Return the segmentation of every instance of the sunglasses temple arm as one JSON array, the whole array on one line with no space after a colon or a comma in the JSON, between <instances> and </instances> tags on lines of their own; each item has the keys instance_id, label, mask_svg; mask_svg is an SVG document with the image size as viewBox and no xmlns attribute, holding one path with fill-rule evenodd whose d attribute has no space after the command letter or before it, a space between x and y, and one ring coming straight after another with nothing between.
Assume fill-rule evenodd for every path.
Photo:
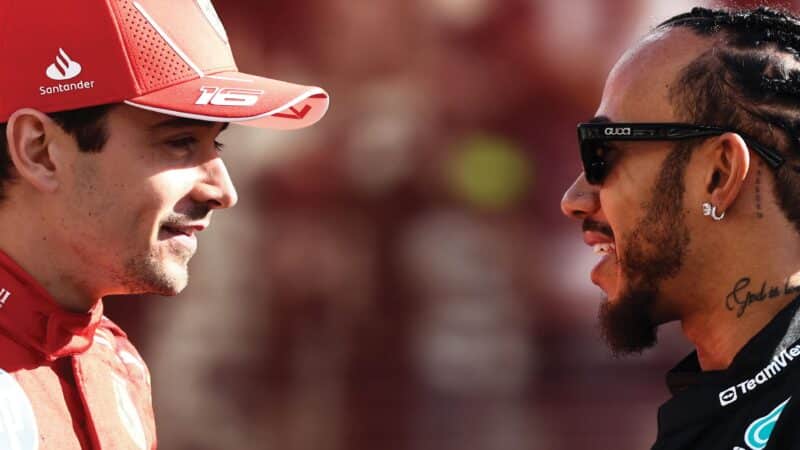
<instances>
[{"instance_id":1,"label":"sunglasses temple arm","mask_svg":"<svg viewBox=\"0 0 800 450\"><path fill-rule=\"evenodd\" d=\"M767 149L759 144L756 143L749 139L748 143L752 147L753 151L760 155L767 163L771 168L776 169L782 165L785 161L783 157L777 154L773 151Z\"/></svg>"}]
</instances>

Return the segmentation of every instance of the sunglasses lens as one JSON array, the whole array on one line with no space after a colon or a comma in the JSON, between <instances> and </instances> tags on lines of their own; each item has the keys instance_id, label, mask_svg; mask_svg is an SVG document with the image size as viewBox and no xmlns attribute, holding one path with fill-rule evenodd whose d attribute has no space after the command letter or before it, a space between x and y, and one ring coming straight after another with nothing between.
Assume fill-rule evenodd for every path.
<instances>
[{"instance_id":1,"label":"sunglasses lens","mask_svg":"<svg viewBox=\"0 0 800 450\"><path fill-rule=\"evenodd\" d=\"M593 185L601 184L606 174L607 164L604 158L605 152L600 142L581 142L581 153L586 180Z\"/></svg>"},{"instance_id":2,"label":"sunglasses lens","mask_svg":"<svg viewBox=\"0 0 800 450\"><path fill-rule=\"evenodd\" d=\"M586 176L587 180L590 184L597 185L602 184L606 171L606 163L603 161L594 161L586 171Z\"/></svg>"}]
</instances>

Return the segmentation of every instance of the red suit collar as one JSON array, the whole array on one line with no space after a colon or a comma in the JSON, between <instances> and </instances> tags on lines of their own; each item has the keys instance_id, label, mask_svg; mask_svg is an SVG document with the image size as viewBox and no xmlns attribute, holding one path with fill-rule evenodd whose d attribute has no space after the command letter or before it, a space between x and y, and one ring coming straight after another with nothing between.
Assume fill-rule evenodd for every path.
<instances>
[{"instance_id":1,"label":"red suit collar","mask_svg":"<svg viewBox=\"0 0 800 450\"><path fill-rule=\"evenodd\" d=\"M66 311L57 304L49 293L30 275L2 251L0 251L0 333L5 334L17 342L33 350L50 362L62 357L83 353L91 346L96 329L102 317L103 305L101 300L87 313L74 313Z\"/></svg>"}]
</instances>

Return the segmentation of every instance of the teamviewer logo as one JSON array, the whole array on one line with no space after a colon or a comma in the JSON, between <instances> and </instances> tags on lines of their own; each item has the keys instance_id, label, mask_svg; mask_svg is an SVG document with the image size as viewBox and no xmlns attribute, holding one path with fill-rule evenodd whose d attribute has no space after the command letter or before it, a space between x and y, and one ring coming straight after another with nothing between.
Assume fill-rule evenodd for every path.
<instances>
[{"instance_id":1,"label":"teamviewer logo","mask_svg":"<svg viewBox=\"0 0 800 450\"><path fill-rule=\"evenodd\" d=\"M53 80L59 81L71 79L79 75L82 69L81 65L77 62L72 60L63 49L59 48L59 53L56 57L55 63L51 64L46 71L46 75Z\"/></svg>"},{"instance_id":2,"label":"teamviewer logo","mask_svg":"<svg viewBox=\"0 0 800 450\"><path fill-rule=\"evenodd\" d=\"M735 386L732 386L719 394L719 398L721 406L726 406L734 402L738 399L737 391Z\"/></svg>"}]
</instances>

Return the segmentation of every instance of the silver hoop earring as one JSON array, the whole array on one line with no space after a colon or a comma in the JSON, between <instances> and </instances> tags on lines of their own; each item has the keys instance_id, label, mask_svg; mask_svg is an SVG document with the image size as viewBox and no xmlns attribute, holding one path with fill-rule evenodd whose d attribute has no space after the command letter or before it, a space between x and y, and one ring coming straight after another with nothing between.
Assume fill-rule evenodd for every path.
<instances>
[{"instance_id":1,"label":"silver hoop earring","mask_svg":"<svg viewBox=\"0 0 800 450\"><path fill-rule=\"evenodd\" d=\"M725 211L717 215L716 207L707 202L702 204L703 212L703 216L709 216L715 221L721 221L725 216Z\"/></svg>"}]
</instances>

